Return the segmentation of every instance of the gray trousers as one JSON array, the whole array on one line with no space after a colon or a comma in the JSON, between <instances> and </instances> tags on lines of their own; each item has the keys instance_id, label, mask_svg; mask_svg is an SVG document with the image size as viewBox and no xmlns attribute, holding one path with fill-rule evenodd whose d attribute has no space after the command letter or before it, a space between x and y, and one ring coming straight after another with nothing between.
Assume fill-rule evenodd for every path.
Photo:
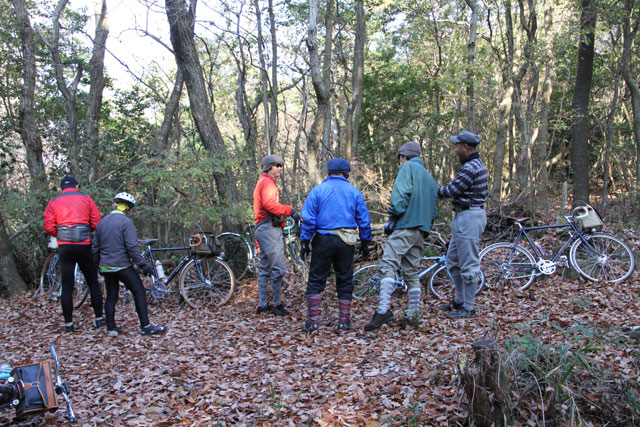
<instances>
[{"instance_id":1,"label":"gray trousers","mask_svg":"<svg viewBox=\"0 0 640 427\"><path fill-rule=\"evenodd\" d=\"M472 207L470 209L455 213L452 223L452 236L447 253L447 263L455 285L455 303L462 304L465 310L473 310L476 289L481 276L480 270L479 249L480 237L484 230L487 223L485 209Z\"/></svg>"},{"instance_id":2,"label":"gray trousers","mask_svg":"<svg viewBox=\"0 0 640 427\"><path fill-rule=\"evenodd\" d=\"M259 306L265 308L268 304L268 300L267 295L269 280L271 280L271 284L273 301L274 306L281 304L281 282L286 270L285 251L282 229L279 227L273 227L269 221L256 226L255 235L259 245L260 253L259 270L258 274Z\"/></svg>"},{"instance_id":3,"label":"gray trousers","mask_svg":"<svg viewBox=\"0 0 640 427\"><path fill-rule=\"evenodd\" d=\"M410 229L397 229L388 237L383 256L378 265L380 271L381 281L381 287L377 312L383 314L388 310L396 276L396 271L401 269L410 294L418 292L418 299L421 285L418 276L424 241L424 232L417 228ZM410 311L415 311L418 307L412 307Z\"/></svg>"}]
</instances>

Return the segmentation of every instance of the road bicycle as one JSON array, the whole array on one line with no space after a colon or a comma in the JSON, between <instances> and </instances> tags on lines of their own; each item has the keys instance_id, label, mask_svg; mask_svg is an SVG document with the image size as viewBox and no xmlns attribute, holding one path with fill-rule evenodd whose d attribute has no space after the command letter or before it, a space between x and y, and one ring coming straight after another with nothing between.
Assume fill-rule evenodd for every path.
<instances>
[{"instance_id":1,"label":"road bicycle","mask_svg":"<svg viewBox=\"0 0 640 427\"><path fill-rule=\"evenodd\" d=\"M492 288L503 286L521 291L528 289L536 277L553 275L558 268L570 266L586 279L590 281L602 280L613 283L626 280L634 270L635 260L631 249L621 240L613 236L595 231L602 228L601 220L590 205L576 207L571 214L564 216L566 223L526 227L521 223L529 218L511 218L520 230L513 242L500 242L487 246L480 253L482 268L486 275L487 287ZM559 250L548 257L541 246L530 237L529 232L550 229L568 229L568 237ZM524 239L529 244L531 251L520 244ZM595 222L585 226L587 218L591 220L596 216ZM563 254L569 248L569 257Z\"/></svg>"},{"instance_id":2,"label":"road bicycle","mask_svg":"<svg viewBox=\"0 0 640 427\"><path fill-rule=\"evenodd\" d=\"M189 246L179 247L152 248L152 244L159 241L156 239L143 239L138 242L147 247L142 255L146 262L152 267L154 272L150 284L146 284L149 299L156 300L164 299L171 295L179 295L190 307L199 308L209 305L221 306L228 302L235 290L235 278L231 267L224 261L223 254L213 235L198 233L191 236L189 240ZM164 268L156 254L169 251L189 251L169 274L165 277ZM178 291L174 288L172 280L178 276Z\"/></svg>"},{"instance_id":3,"label":"road bicycle","mask_svg":"<svg viewBox=\"0 0 640 427\"><path fill-rule=\"evenodd\" d=\"M300 257L300 226L299 221L294 220L291 216L285 219L285 226L283 229L283 235L285 246L286 271L283 277L283 283L290 286L297 287L302 287L306 285L309 271L309 263Z\"/></svg>"},{"instance_id":4,"label":"road bicycle","mask_svg":"<svg viewBox=\"0 0 640 427\"><path fill-rule=\"evenodd\" d=\"M68 383L62 380L59 373L59 360L54 345L49 344L49 350L54 362L54 369L52 373L49 361L32 365L20 366L13 369L0 369L0 380L5 380L0 385L0 412L14 407L18 420L27 415L40 414L46 412L55 412L58 408L57 399L54 394L61 396L64 401L68 420L72 423L75 421L75 416L70 398L70 389ZM5 362L3 366L9 366Z\"/></svg>"},{"instance_id":5,"label":"road bicycle","mask_svg":"<svg viewBox=\"0 0 640 427\"><path fill-rule=\"evenodd\" d=\"M418 278L423 285L427 277L429 278L428 283L428 287L432 295L439 300L448 301L453 301L455 296L455 288L453 280L449 271L446 256L446 249L448 245L438 232L432 231L431 234L436 235L440 242L441 250L441 254L437 256L423 256L420 260L420 268L418 274ZM354 272L353 279L354 289L353 294L353 298L357 300L365 300L372 296L377 296L380 291L381 274L378 268L378 264L370 264L360 268ZM395 273L393 294L407 292L408 288L400 269ZM485 285L485 275L481 270L481 277L475 293L476 296L481 292Z\"/></svg>"},{"instance_id":6,"label":"road bicycle","mask_svg":"<svg viewBox=\"0 0 640 427\"><path fill-rule=\"evenodd\" d=\"M233 270L236 280L241 280L248 273L255 275L258 273L259 263L259 254L257 241L254 234L255 224L249 224L242 233L226 232L221 233L216 236L222 244L224 253L226 257L226 261Z\"/></svg>"}]
</instances>

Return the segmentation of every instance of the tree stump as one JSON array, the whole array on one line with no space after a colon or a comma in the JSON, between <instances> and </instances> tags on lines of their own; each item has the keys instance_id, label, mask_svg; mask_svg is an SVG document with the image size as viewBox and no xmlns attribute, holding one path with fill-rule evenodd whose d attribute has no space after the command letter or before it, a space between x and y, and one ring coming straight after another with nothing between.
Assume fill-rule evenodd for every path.
<instances>
[{"instance_id":1,"label":"tree stump","mask_svg":"<svg viewBox=\"0 0 640 427\"><path fill-rule=\"evenodd\" d=\"M469 412L469 417L472 424L480 427L501 426L511 425L512 420L511 405L511 392L508 378L495 340L476 341L472 346L475 353L475 359L460 370L461 382L468 400Z\"/></svg>"}]
</instances>

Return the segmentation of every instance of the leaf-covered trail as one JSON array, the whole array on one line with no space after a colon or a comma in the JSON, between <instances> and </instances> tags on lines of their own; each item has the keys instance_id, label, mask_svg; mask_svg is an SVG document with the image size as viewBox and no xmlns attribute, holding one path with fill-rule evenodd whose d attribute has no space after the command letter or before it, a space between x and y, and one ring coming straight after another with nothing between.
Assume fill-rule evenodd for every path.
<instances>
[{"instance_id":1,"label":"leaf-covered trail","mask_svg":"<svg viewBox=\"0 0 640 427\"><path fill-rule=\"evenodd\" d=\"M484 292L477 298L477 315L469 320L448 320L439 309L440 302L424 292L421 329L402 329L395 322L371 333L362 330L375 311L375 301L354 302L351 331L338 333L335 287L329 285L325 291L319 332L310 335L300 329L306 315L303 289L288 289L283 298L291 316L255 315L257 293L255 281L245 282L227 306L199 312L170 301L150 305L150 320L169 328L163 337L141 337L133 305L118 305L116 316L125 333L114 339L92 328L92 314L88 303L75 313L76 331L72 336L62 333L60 305L26 297L3 301L0 307L0 359L15 366L49 358L46 345L54 343L61 358L63 378L71 384L73 405L81 425L163 425L327 425L452 425L464 418L466 406L457 386L456 365L472 357L471 343L486 337L495 337L501 346L507 337L529 334L544 343L564 342L563 330L579 324L606 329L640 322L639 282L635 275L625 284L590 284L579 279L562 281L560 275L538 281L523 296L505 292ZM611 367L633 378L640 374L624 347L612 345L605 353ZM61 409L57 413L28 418L20 425L58 425L67 421ZM392 307L398 319L407 303L397 296ZM11 424L14 411L0 413L0 423Z\"/></svg>"}]
</instances>

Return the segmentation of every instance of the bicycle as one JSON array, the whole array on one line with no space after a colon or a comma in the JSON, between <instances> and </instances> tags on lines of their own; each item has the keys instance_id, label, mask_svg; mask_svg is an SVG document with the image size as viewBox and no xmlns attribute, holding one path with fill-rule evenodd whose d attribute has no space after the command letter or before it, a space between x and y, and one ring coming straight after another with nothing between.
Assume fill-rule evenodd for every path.
<instances>
[{"instance_id":1,"label":"bicycle","mask_svg":"<svg viewBox=\"0 0 640 427\"><path fill-rule=\"evenodd\" d=\"M70 390L68 383L62 380L59 373L59 360L54 345L49 344L49 349L54 362L54 372L52 372L48 361L33 365L22 366L9 370L0 370L0 379L6 379L5 384L0 384L0 412L14 407L16 414L16 418L20 419L26 415L39 414L45 412L54 412L58 409L57 400L53 394L62 396L66 407L67 418L72 424L75 420L75 416L69 396Z\"/></svg>"},{"instance_id":2,"label":"bicycle","mask_svg":"<svg viewBox=\"0 0 640 427\"><path fill-rule=\"evenodd\" d=\"M503 285L523 291L529 288L537 276L548 276L554 274L557 268L571 266L583 277L590 281L604 280L613 283L625 280L632 274L635 266L635 260L631 250L621 239L596 231L601 229L603 224L598 214L593 223L594 211L590 205L576 207L569 215L564 215L566 223L526 227L520 223L529 218L512 218L520 230L513 242L499 242L488 246L481 251L479 256L487 278L487 286L492 287ZM534 243L528 233L529 231L569 228L569 236L560 249L548 259L540 246ZM532 250L532 252L520 244L523 238L527 241ZM568 260L564 252L570 247ZM590 223L585 227L587 218Z\"/></svg>"},{"instance_id":3,"label":"bicycle","mask_svg":"<svg viewBox=\"0 0 640 427\"><path fill-rule=\"evenodd\" d=\"M50 301L56 301L60 299L61 295L61 277L59 253L55 249L46 258L41 271L39 288L37 294L45 297ZM87 298L89 294L89 289L86 283L86 280L77 263L74 272L74 276L75 280L73 294L73 305L74 309L79 308Z\"/></svg>"},{"instance_id":4,"label":"bicycle","mask_svg":"<svg viewBox=\"0 0 640 427\"><path fill-rule=\"evenodd\" d=\"M309 263L300 257L300 224L291 217L285 218L285 226L283 229L283 236L285 247L286 270L283 279L283 283L290 286L301 287L305 285L308 276L309 268Z\"/></svg>"},{"instance_id":5,"label":"bicycle","mask_svg":"<svg viewBox=\"0 0 640 427\"><path fill-rule=\"evenodd\" d=\"M257 274L259 266L259 254L257 241L254 234L255 224L249 224L241 234L232 232L224 232L215 236L221 241L227 262L233 270L236 280L240 280L248 273Z\"/></svg>"},{"instance_id":6,"label":"bicycle","mask_svg":"<svg viewBox=\"0 0 640 427\"><path fill-rule=\"evenodd\" d=\"M420 269L417 276L422 284L425 278L429 277L428 286L431 294L439 300L448 301L454 300L455 292L455 286L447 265L446 254L447 244L438 232L433 231L430 233L437 236L443 251L439 256L423 256L420 260ZM358 269L353 276L353 282L354 286L353 297L357 300L365 300L374 295L378 295L380 290L381 275L378 269L378 264L369 264ZM400 268L395 274L393 295L397 292L406 293L408 289ZM486 281L484 272L481 271L481 277L475 293L476 296L481 292L485 285Z\"/></svg>"},{"instance_id":7,"label":"bicycle","mask_svg":"<svg viewBox=\"0 0 640 427\"><path fill-rule=\"evenodd\" d=\"M217 243L210 241L210 236L204 233L197 233L190 237L189 246L181 247L152 248L152 244L159 241L156 239L140 239L139 243L146 246L146 250L142 254L145 261L152 267L154 272L151 285L147 287L148 299L163 299L172 294L178 293L188 305L194 308L200 308L208 304L221 306L228 302L232 295L235 288L235 279L232 269L223 259ZM163 265L158 258L154 257L154 253L170 251L190 251L165 278ZM178 276L179 290L177 291L171 287L172 280Z\"/></svg>"}]
</instances>

